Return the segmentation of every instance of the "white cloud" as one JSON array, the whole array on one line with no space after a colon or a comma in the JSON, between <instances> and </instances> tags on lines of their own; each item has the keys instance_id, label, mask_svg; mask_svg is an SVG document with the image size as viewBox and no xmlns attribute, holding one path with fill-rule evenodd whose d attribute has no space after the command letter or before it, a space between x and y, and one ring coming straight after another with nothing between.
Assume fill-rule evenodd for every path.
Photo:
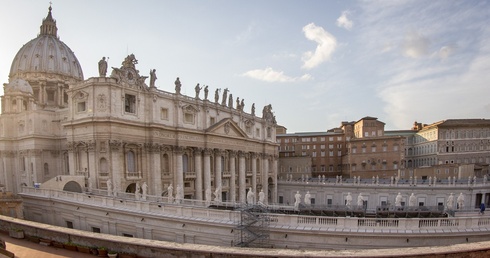
<instances>
[{"instance_id":1,"label":"white cloud","mask_svg":"<svg viewBox=\"0 0 490 258\"><path fill-rule=\"evenodd\" d=\"M449 46L442 46L437 53L437 55L440 59L444 60L448 58L455 50L455 47Z\"/></svg>"},{"instance_id":2,"label":"white cloud","mask_svg":"<svg viewBox=\"0 0 490 258\"><path fill-rule=\"evenodd\" d=\"M337 19L336 24L339 27L346 28L344 29L351 30L353 26L353 21L349 20L347 16L348 15L351 13L348 11L343 11L340 17Z\"/></svg>"},{"instance_id":3,"label":"white cloud","mask_svg":"<svg viewBox=\"0 0 490 258\"><path fill-rule=\"evenodd\" d=\"M317 26L313 23L311 23L303 27L303 31L307 39L317 42L317 46L315 52L310 51L303 53L303 59L304 63L302 68L307 69L311 69L330 59L331 55L335 50L337 46L337 41L335 37L321 27Z\"/></svg>"},{"instance_id":4,"label":"white cloud","mask_svg":"<svg viewBox=\"0 0 490 258\"><path fill-rule=\"evenodd\" d=\"M414 31L410 31L412 32L407 33L405 37L404 41L402 45L402 49L403 55L407 56L405 57L417 58L421 57L427 54L429 49L430 41L428 38Z\"/></svg>"},{"instance_id":5,"label":"white cloud","mask_svg":"<svg viewBox=\"0 0 490 258\"><path fill-rule=\"evenodd\" d=\"M276 71L271 68L272 67L268 67L264 69L257 69L248 71L242 74L244 76L263 81L270 82L284 82L307 81L313 78L311 76L310 74L304 74L303 76L299 77L292 77L285 75L283 71Z\"/></svg>"}]
</instances>

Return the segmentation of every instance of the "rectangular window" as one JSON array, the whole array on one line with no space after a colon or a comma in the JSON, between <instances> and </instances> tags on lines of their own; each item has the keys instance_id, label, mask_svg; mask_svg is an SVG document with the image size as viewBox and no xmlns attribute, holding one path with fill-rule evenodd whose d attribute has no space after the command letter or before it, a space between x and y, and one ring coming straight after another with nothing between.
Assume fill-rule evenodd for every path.
<instances>
[{"instance_id":1,"label":"rectangular window","mask_svg":"<svg viewBox=\"0 0 490 258\"><path fill-rule=\"evenodd\" d=\"M321 137L320 140L321 141L325 141L325 137Z\"/></svg>"},{"instance_id":2,"label":"rectangular window","mask_svg":"<svg viewBox=\"0 0 490 258\"><path fill-rule=\"evenodd\" d=\"M126 94L125 95L125 112L130 113L136 113L136 97L134 95Z\"/></svg>"},{"instance_id":3,"label":"rectangular window","mask_svg":"<svg viewBox=\"0 0 490 258\"><path fill-rule=\"evenodd\" d=\"M184 122L188 124L194 124L194 114L192 113L185 113L184 116Z\"/></svg>"},{"instance_id":4,"label":"rectangular window","mask_svg":"<svg viewBox=\"0 0 490 258\"><path fill-rule=\"evenodd\" d=\"M325 157L325 151L321 151L321 157Z\"/></svg>"},{"instance_id":5,"label":"rectangular window","mask_svg":"<svg viewBox=\"0 0 490 258\"><path fill-rule=\"evenodd\" d=\"M338 141L342 141L342 136L338 136L337 139Z\"/></svg>"},{"instance_id":6,"label":"rectangular window","mask_svg":"<svg viewBox=\"0 0 490 258\"><path fill-rule=\"evenodd\" d=\"M316 136L315 138L314 136L312 139L312 142L316 142L317 140Z\"/></svg>"},{"instance_id":7,"label":"rectangular window","mask_svg":"<svg viewBox=\"0 0 490 258\"><path fill-rule=\"evenodd\" d=\"M329 151L329 156L332 157L333 157L333 151Z\"/></svg>"},{"instance_id":8,"label":"rectangular window","mask_svg":"<svg viewBox=\"0 0 490 258\"><path fill-rule=\"evenodd\" d=\"M69 228L73 228L73 222L71 221L66 221L66 227Z\"/></svg>"},{"instance_id":9,"label":"rectangular window","mask_svg":"<svg viewBox=\"0 0 490 258\"><path fill-rule=\"evenodd\" d=\"M329 165L329 172L333 172L333 165Z\"/></svg>"},{"instance_id":10,"label":"rectangular window","mask_svg":"<svg viewBox=\"0 0 490 258\"><path fill-rule=\"evenodd\" d=\"M387 147L385 146L383 146L382 149L383 152L386 152L387 151Z\"/></svg>"},{"instance_id":11,"label":"rectangular window","mask_svg":"<svg viewBox=\"0 0 490 258\"><path fill-rule=\"evenodd\" d=\"M161 108L161 119L164 120L168 120L168 109L166 108Z\"/></svg>"},{"instance_id":12,"label":"rectangular window","mask_svg":"<svg viewBox=\"0 0 490 258\"><path fill-rule=\"evenodd\" d=\"M320 145L321 150L322 149L325 149L325 145Z\"/></svg>"},{"instance_id":13,"label":"rectangular window","mask_svg":"<svg viewBox=\"0 0 490 258\"><path fill-rule=\"evenodd\" d=\"M100 228L94 227L92 227L92 232L97 233L101 233L101 232Z\"/></svg>"},{"instance_id":14,"label":"rectangular window","mask_svg":"<svg viewBox=\"0 0 490 258\"><path fill-rule=\"evenodd\" d=\"M317 157L317 152L312 152L312 157Z\"/></svg>"},{"instance_id":15,"label":"rectangular window","mask_svg":"<svg viewBox=\"0 0 490 258\"><path fill-rule=\"evenodd\" d=\"M329 141L333 141L334 139L334 137L329 137Z\"/></svg>"},{"instance_id":16,"label":"rectangular window","mask_svg":"<svg viewBox=\"0 0 490 258\"><path fill-rule=\"evenodd\" d=\"M85 101L83 102L78 102L77 109L78 112L82 112L86 111L86 103Z\"/></svg>"},{"instance_id":17,"label":"rectangular window","mask_svg":"<svg viewBox=\"0 0 490 258\"><path fill-rule=\"evenodd\" d=\"M372 147L372 152L376 152L376 147Z\"/></svg>"},{"instance_id":18,"label":"rectangular window","mask_svg":"<svg viewBox=\"0 0 490 258\"><path fill-rule=\"evenodd\" d=\"M398 145L394 145L393 149L394 147L394 151L398 151Z\"/></svg>"}]
</instances>

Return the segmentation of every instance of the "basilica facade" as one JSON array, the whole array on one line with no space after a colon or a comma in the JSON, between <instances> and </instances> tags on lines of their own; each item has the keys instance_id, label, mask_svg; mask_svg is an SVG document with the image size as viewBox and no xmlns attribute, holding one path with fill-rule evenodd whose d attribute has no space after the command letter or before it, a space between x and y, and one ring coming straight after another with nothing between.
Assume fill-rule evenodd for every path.
<instances>
[{"instance_id":1,"label":"basilica facade","mask_svg":"<svg viewBox=\"0 0 490 258\"><path fill-rule=\"evenodd\" d=\"M226 89L222 94L216 90L212 100L208 99L209 88L196 85L195 97L180 94L181 83L178 77L175 82L175 92L162 91L155 87L156 71L151 71L150 76L140 75L136 67L138 63L134 54L129 55L108 75L105 60L99 62L99 76L85 80L79 62L71 49L58 38L56 24L50 7L47 17L43 20L39 36L25 44L14 57L9 76L9 82L4 84L0 122L0 182L8 191L19 192L22 186L34 186L58 179L59 174L85 177L85 184L70 190L83 191L92 189L107 190L109 194L121 192L139 192L143 190L152 195L169 196L206 201L217 200L236 202L245 202L247 191L264 192L266 201L274 201L277 197L277 165L276 122L271 105L263 107L261 116L255 116L255 104L248 113L239 102L234 104Z\"/></svg>"}]
</instances>

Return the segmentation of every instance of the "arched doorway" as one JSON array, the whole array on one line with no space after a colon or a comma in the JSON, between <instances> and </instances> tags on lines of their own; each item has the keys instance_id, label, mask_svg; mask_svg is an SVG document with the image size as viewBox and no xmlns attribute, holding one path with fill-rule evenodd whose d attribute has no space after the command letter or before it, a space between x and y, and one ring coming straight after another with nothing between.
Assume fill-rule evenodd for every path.
<instances>
[{"instance_id":1,"label":"arched doorway","mask_svg":"<svg viewBox=\"0 0 490 258\"><path fill-rule=\"evenodd\" d=\"M63 191L67 191L72 192L82 193L82 188L80 184L74 181L70 181L64 185L63 190Z\"/></svg>"},{"instance_id":2,"label":"arched doorway","mask_svg":"<svg viewBox=\"0 0 490 258\"><path fill-rule=\"evenodd\" d=\"M125 191L127 193L135 193L136 189L136 184L134 183L132 183L128 185Z\"/></svg>"}]
</instances>

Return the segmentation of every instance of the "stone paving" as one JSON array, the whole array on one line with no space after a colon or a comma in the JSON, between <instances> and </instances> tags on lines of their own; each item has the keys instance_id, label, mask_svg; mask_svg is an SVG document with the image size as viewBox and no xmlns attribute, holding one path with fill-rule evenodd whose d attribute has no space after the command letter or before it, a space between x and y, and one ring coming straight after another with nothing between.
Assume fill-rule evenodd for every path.
<instances>
[{"instance_id":1,"label":"stone paving","mask_svg":"<svg viewBox=\"0 0 490 258\"><path fill-rule=\"evenodd\" d=\"M39 244L34 243L26 239L17 239L9 237L8 234L0 233L0 238L5 241L7 250L15 254L15 258L70 258L74 257L79 258L93 258L97 256L78 252L71 251L61 248L56 248L52 246L46 246ZM0 258L7 257L0 254Z\"/></svg>"}]
</instances>

